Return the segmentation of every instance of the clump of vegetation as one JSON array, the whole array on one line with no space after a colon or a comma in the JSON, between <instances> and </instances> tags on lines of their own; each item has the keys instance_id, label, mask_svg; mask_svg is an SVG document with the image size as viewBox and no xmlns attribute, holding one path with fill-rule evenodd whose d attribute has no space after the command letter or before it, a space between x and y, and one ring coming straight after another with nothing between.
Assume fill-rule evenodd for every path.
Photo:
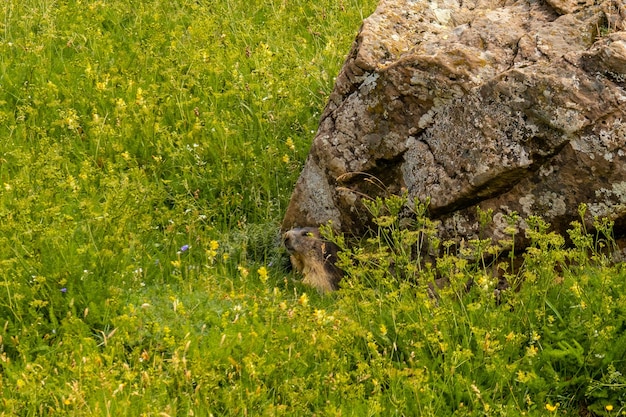
<instances>
[{"instance_id":1,"label":"clump of vegetation","mask_svg":"<svg viewBox=\"0 0 626 417\"><path fill-rule=\"evenodd\" d=\"M518 272L505 262L499 269L520 291L504 291L494 300L497 278L487 260L500 249L489 242L472 242L478 261L445 250L447 243L433 240L433 224L418 203L414 223L400 227L399 210L407 204L403 199L378 200L369 205L379 227L364 246L344 250L342 266L347 274L340 291L324 296L292 280L276 251L278 224L307 152L320 113L361 20L375 8L375 0L305 1L39 1L8 1L0 7L0 379L0 415L461 415L622 415L626 411L624 266L608 262L596 242L611 244L611 223L598 222L597 229L607 236L590 236L580 223L572 225L570 249L539 219L528 219L532 243ZM426 255L426 245L445 248L438 260ZM442 278L449 283L432 296L432 282Z\"/></svg>"},{"instance_id":2,"label":"clump of vegetation","mask_svg":"<svg viewBox=\"0 0 626 417\"><path fill-rule=\"evenodd\" d=\"M372 358L384 363L372 376L381 386L381 393L388 389L396 402L388 398L383 409L403 409L399 414L410 415L620 415L626 411L626 379L623 374L626 359L623 348L626 313L624 301L625 265L612 263L606 253L614 248L611 221L595 221L595 236L588 233L581 222L573 222L569 235L573 247L566 247L564 237L548 230L549 226L539 216L525 219L530 228L525 232L531 243L522 256L523 264L516 268L502 252L509 242L469 241L466 249L454 254L447 250L453 242L439 242L435 235L436 225L425 216L427 204L415 202L415 221L408 227L401 213L408 203L402 196L367 203L377 225L376 233L360 245L342 251L340 265L348 274L338 298L341 309L360 324ZM424 249L442 249L443 255L433 258L419 258ZM512 288L503 291L500 285L504 276ZM340 236L334 240L345 247L345 243ZM518 229L510 228L511 239ZM517 216L512 215L511 222L516 224ZM584 215L584 204L579 211Z\"/></svg>"}]
</instances>

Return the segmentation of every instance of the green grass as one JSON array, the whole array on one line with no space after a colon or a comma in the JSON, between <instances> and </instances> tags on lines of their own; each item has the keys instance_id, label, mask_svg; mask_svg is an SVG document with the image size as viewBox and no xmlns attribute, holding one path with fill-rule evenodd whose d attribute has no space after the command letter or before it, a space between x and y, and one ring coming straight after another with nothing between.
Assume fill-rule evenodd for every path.
<instances>
[{"instance_id":1,"label":"green grass","mask_svg":"<svg viewBox=\"0 0 626 417\"><path fill-rule=\"evenodd\" d=\"M514 282L525 280L519 291L504 291L499 304L494 301L494 265L475 263L450 253L430 265L417 264L410 255L423 236L431 236L432 224L420 215L413 230L398 230L393 207L404 202L378 202L381 228L365 245L348 250L343 258L347 276L341 291L324 297L291 279L277 241L278 225L308 151L321 112L362 19L374 10L376 0L316 1L152 1L6 0L0 9L0 416L70 415L83 416L354 415L487 416L496 415L624 415L626 408L626 307L625 268L610 264L581 226L572 225L574 248L568 249L536 219L533 243L519 272L504 264L498 270ZM441 276L452 281L436 300L429 298L426 284ZM470 242L479 257L499 250L483 242ZM470 278L477 283L468 293L463 289Z\"/></svg>"}]
</instances>

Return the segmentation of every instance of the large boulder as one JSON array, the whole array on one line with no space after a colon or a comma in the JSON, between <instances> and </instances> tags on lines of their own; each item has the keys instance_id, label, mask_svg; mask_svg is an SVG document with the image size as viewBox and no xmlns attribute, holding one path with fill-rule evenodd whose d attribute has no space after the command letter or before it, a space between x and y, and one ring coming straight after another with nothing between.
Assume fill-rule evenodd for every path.
<instances>
[{"instance_id":1,"label":"large boulder","mask_svg":"<svg viewBox=\"0 0 626 417\"><path fill-rule=\"evenodd\" d=\"M442 238L472 239L478 236L477 208L494 210L495 222L481 235L501 239L507 222L502 217L516 211L520 216L540 215L562 233L578 215L579 203L588 203L587 221L596 216L614 219L619 230L626 222L626 4L623 0L576 1L572 0L382 0L374 14L366 19L338 78L283 221L282 229L317 225L331 221L339 230L360 234L371 219L359 200L407 191L410 200L430 198L430 216L441 220Z\"/></svg>"}]
</instances>

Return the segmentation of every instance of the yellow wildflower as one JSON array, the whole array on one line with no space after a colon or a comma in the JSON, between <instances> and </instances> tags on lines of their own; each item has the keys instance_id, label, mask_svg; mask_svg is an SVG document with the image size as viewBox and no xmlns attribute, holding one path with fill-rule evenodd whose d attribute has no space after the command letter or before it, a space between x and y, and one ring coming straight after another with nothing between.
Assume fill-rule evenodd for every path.
<instances>
[{"instance_id":1,"label":"yellow wildflower","mask_svg":"<svg viewBox=\"0 0 626 417\"><path fill-rule=\"evenodd\" d=\"M538 352L538 349L535 345L527 347L526 352L527 356L532 357L536 356Z\"/></svg>"},{"instance_id":2,"label":"yellow wildflower","mask_svg":"<svg viewBox=\"0 0 626 417\"><path fill-rule=\"evenodd\" d=\"M303 293L300 297L298 301L299 304L305 307L309 304L308 303L309 299L307 294L305 293Z\"/></svg>"},{"instance_id":3,"label":"yellow wildflower","mask_svg":"<svg viewBox=\"0 0 626 417\"><path fill-rule=\"evenodd\" d=\"M548 403L546 403L545 408L550 412L555 412L558 408L560 405L560 403L556 403L555 405L552 405Z\"/></svg>"},{"instance_id":4,"label":"yellow wildflower","mask_svg":"<svg viewBox=\"0 0 626 417\"><path fill-rule=\"evenodd\" d=\"M142 88L138 88L136 94L136 98L135 103L140 106L145 104L145 100L143 96L143 92Z\"/></svg>"},{"instance_id":5,"label":"yellow wildflower","mask_svg":"<svg viewBox=\"0 0 626 417\"><path fill-rule=\"evenodd\" d=\"M265 283L267 280L269 275L267 270L266 267L262 266L264 267L260 267L257 271L262 282Z\"/></svg>"},{"instance_id":6,"label":"yellow wildflower","mask_svg":"<svg viewBox=\"0 0 626 417\"><path fill-rule=\"evenodd\" d=\"M237 268L240 273L244 279L245 278L247 277L249 273L248 269L240 265Z\"/></svg>"},{"instance_id":7,"label":"yellow wildflower","mask_svg":"<svg viewBox=\"0 0 626 417\"><path fill-rule=\"evenodd\" d=\"M576 283L570 287L570 289L576 296L580 296L582 294L582 290L578 284L579 283Z\"/></svg>"},{"instance_id":8,"label":"yellow wildflower","mask_svg":"<svg viewBox=\"0 0 626 417\"><path fill-rule=\"evenodd\" d=\"M108 80L108 77L103 80L96 83L96 89L99 91L104 91L107 87L109 79Z\"/></svg>"}]
</instances>

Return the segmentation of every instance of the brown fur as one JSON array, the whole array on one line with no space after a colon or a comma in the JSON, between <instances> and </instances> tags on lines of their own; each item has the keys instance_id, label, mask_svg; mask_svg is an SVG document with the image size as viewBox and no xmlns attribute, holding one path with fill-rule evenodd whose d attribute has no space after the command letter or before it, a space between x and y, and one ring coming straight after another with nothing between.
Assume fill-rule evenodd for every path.
<instances>
[{"instance_id":1,"label":"brown fur","mask_svg":"<svg viewBox=\"0 0 626 417\"><path fill-rule=\"evenodd\" d=\"M306 228L298 228L287 231L283 236L283 241L286 248L291 256L291 262L294 268L303 275L303 283L315 287L322 293L338 289L338 284L342 277L342 271L335 266L338 249L336 245L323 239L320 235L319 228L308 227Z\"/></svg>"}]
</instances>

